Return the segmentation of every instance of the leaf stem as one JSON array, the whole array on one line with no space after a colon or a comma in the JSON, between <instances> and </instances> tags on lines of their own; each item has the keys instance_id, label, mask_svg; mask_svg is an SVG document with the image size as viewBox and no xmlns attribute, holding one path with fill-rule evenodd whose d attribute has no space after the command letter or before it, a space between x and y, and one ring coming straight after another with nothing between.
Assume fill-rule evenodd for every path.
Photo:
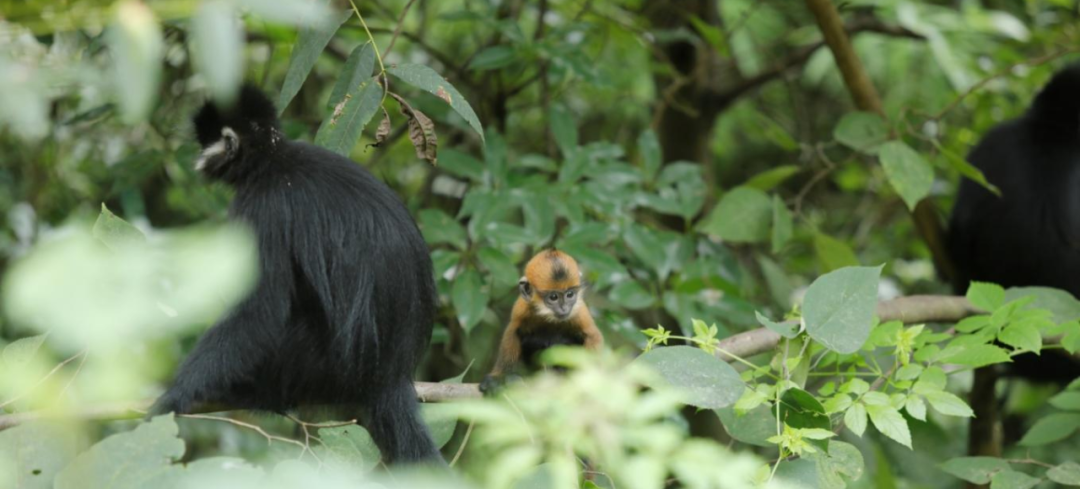
<instances>
[{"instance_id":1,"label":"leaf stem","mask_svg":"<svg viewBox=\"0 0 1080 489\"><path fill-rule=\"evenodd\" d=\"M383 63L382 57L372 34L354 1L355 0L349 0L353 10L356 14L370 41L380 68L380 75L385 73L385 67Z\"/></svg>"}]
</instances>

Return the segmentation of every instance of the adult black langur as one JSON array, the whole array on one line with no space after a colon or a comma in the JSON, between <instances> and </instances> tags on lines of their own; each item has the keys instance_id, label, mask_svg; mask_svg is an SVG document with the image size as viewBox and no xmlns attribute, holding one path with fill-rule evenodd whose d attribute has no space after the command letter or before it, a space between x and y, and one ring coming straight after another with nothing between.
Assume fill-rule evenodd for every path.
<instances>
[{"instance_id":1,"label":"adult black langur","mask_svg":"<svg viewBox=\"0 0 1080 489\"><path fill-rule=\"evenodd\" d=\"M971 152L968 158L1001 192L1000 198L975 182L966 179L961 182L950 221L949 250L957 271L953 286L957 294L964 294L971 280L991 282L1007 287L1022 286L1045 286L1063 289L1080 298L1080 64L1074 64L1058 72L1036 97L1028 111L1020 117L994 127ZM998 373L994 367L977 369L970 402L976 410L969 442L969 454L1000 455L1000 429L993 424L997 416L994 389ZM1039 356L1029 354L1017 356L1006 372L1035 381L1068 382L1080 376L1080 361L1059 351L1045 351Z\"/></svg>"},{"instance_id":2,"label":"adult black langur","mask_svg":"<svg viewBox=\"0 0 1080 489\"><path fill-rule=\"evenodd\" d=\"M285 138L280 129L273 103L257 89L245 85L231 109L208 102L193 119L202 152L195 168L211 179L224 182L236 190L229 217L253 228L258 244L260 275L255 290L204 335L183 363L172 386L158 399L151 413L189 413L196 403L222 403L233 407L283 412L303 404L359 404L360 418L388 462L443 461L419 415L412 376L430 341L437 298L429 250L415 223L396 194L357 163L319 147Z\"/></svg>"}]
</instances>

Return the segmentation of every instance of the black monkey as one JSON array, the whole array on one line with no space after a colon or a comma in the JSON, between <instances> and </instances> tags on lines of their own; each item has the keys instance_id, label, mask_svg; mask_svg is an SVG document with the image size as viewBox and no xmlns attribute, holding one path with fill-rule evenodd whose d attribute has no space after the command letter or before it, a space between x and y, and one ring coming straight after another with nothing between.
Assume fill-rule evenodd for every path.
<instances>
[{"instance_id":1,"label":"black monkey","mask_svg":"<svg viewBox=\"0 0 1080 489\"><path fill-rule=\"evenodd\" d=\"M352 403L361 406L361 419L388 462L442 461L420 416L411 376L427 348L432 330L437 297L429 251L413 219L393 191L358 164L323 148L285 138L280 129L273 103L256 88L244 86L234 107L226 109L209 102L193 118L197 136L203 150L195 169L236 189L229 216L250 226L258 239L260 278L254 292L209 330L183 363L174 383L152 408L151 413L189 413L195 403L218 402L237 407L282 412L304 403Z\"/></svg>"},{"instance_id":2,"label":"black monkey","mask_svg":"<svg viewBox=\"0 0 1080 489\"><path fill-rule=\"evenodd\" d=\"M951 217L949 233L949 251L957 272L952 284L956 293L964 294L971 280L993 282L1006 287L1023 286L1045 286L1063 289L1080 298L1080 63L1059 71L1036 97L1029 110L1021 117L994 127L972 151L967 159L1001 190L1000 198L972 180L962 180ZM970 402L977 414L969 429L969 455L1000 456L1000 445L995 385L999 374L995 366L976 369ZM1004 372L1036 381L1066 383L1080 376L1080 362L1059 350L1017 356Z\"/></svg>"}]
</instances>

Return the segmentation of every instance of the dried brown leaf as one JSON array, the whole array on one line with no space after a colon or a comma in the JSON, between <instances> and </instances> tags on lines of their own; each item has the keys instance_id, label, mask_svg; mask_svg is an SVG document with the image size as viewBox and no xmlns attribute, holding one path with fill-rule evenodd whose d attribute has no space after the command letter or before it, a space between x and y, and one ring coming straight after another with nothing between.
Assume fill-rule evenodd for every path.
<instances>
[{"instance_id":1,"label":"dried brown leaf","mask_svg":"<svg viewBox=\"0 0 1080 489\"><path fill-rule=\"evenodd\" d=\"M415 109L397 94L390 92L391 96L398 101L401 113L406 116L409 130L409 138L415 149L417 157L428 161L433 165L437 164L437 137L433 121L420 111Z\"/></svg>"},{"instance_id":2,"label":"dried brown leaf","mask_svg":"<svg viewBox=\"0 0 1080 489\"><path fill-rule=\"evenodd\" d=\"M381 144L387 139L391 129L391 121L388 113L384 106L382 109L384 116L377 129L375 136L375 142L374 146L378 147Z\"/></svg>"}]
</instances>

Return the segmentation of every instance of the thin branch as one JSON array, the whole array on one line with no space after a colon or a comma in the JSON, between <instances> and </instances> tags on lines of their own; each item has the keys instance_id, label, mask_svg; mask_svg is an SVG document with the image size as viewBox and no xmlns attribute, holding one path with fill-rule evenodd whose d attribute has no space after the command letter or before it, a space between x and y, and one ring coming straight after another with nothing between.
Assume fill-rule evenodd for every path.
<instances>
[{"instance_id":1,"label":"thin branch","mask_svg":"<svg viewBox=\"0 0 1080 489\"><path fill-rule=\"evenodd\" d=\"M449 464L451 467L455 466L462 454L470 438L472 432L475 425L475 421L470 421L465 434L459 447L455 455Z\"/></svg>"},{"instance_id":2,"label":"thin branch","mask_svg":"<svg viewBox=\"0 0 1080 489\"><path fill-rule=\"evenodd\" d=\"M66 359L57 365L49 372L40 379L32 386L25 391L6 401L0 403L0 408L3 408L25 397L42 385L47 380L64 367L77 358L85 358L86 350L84 350ZM81 363L79 367L81 370ZM67 386L63 388L66 390ZM70 386L70 380L68 384Z\"/></svg>"},{"instance_id":3,"label":"thin branch","mask_svg":"<svg viewBox=\"0 0 1080 489\"><path fill-rule=\"evenodd\" d=\"M224 422L249 429L254 431L266 438L268 445L274 441L278 441L295 445L300 447L304 453L310 451L310 446L296 440L271 434L267 432L260 426L225 417L201 414L184 414L177 417L193 419L203 419Z\"/></svg>"},{"instance_id":4,"label":"thin branch","mask_svg":"<svg viewBox=\"0 0 1080 489\"><path fill-rule=\"evenodd\" d=\"M392 50L401 31L405 18L409 10L415 1L416 0L408 0L399 17L391 39L386 49L383 53L382 58L386 58Z\"/></svg>"}]
</instances>

